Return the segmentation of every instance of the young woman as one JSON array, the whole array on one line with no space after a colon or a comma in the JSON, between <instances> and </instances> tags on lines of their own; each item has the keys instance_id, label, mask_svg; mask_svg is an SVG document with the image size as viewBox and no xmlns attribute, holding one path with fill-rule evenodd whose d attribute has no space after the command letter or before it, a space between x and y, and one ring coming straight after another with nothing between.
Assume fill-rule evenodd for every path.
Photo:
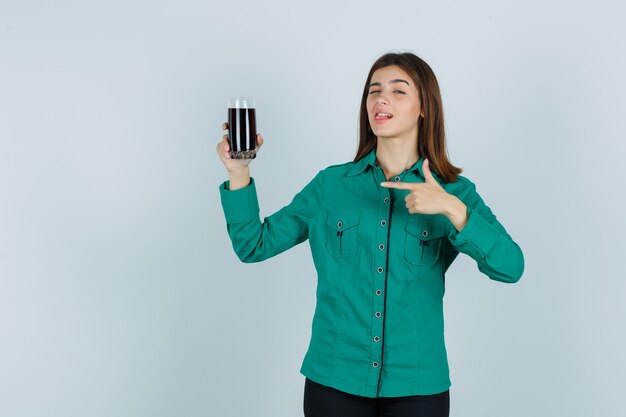
<instances>
[{"instance_id":1,"label":"young woman","mask_svg":"<svg viewBox=\"0 0 626 417\"><path fill-rule=\"evenodd\" d=\"M512 283L520 279L525 266L522 251L476 191L476 186L447 160L442 104L438 83L432 70L422 59L410 53L390 53L379 58L371 68L364 87L360 110L359 146L354 161L324 169L285 207L261 221L254 182L249 173L249 160L229 159L227 134L217 146L217 153L228 171L229 179L220 186L221 199L231 240L236 253L243 262L258 262L278 254L308 239L318 276L317 301L310 344L301 368L305 377L304 414L308 417L414 416L437 417L449 415L449 374L444 338L443 307L445 273L460 251L477 261L478 269L493 280ZM257 135L258 145L263 143L262 135Z\"/></svg>"}]
</instances>

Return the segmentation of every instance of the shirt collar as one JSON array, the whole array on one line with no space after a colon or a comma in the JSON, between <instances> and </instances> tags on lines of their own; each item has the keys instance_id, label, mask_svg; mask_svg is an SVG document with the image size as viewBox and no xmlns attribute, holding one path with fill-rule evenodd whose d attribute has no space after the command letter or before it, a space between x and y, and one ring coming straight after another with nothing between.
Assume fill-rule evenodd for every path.
<instances>
[{"instance_id":1,"label":"shirt collar","mask_svg":"<svg viewBox=\"0 0 626 417\"><path fill-rule=\"evenodd\" d=\"M366 171L368 167L372 167L376 166L376 148L375 148L358 161L354 163L352 169L348 172L347 176L355 176L360 174ZM424 158L420 157L418 161L410 168L406 171L418 171L420 175L424 178L424 175L422 169ZM435 176L434 172L432 176Z\"/></svg>"},{"instance_id":2,"label":"shirt collar","mask_svg":"<svg viewBox=\"0 0 626 417\"><path fill-rule=\"evenodd\" d=\"M347 174L349 176L355 176L365 172L368 167L372 166L372 167L376 165L376 153L375 155L376 147L367 154L359 160L353 163L353 167L351 169Z\"/></svg>"}]
</instances>

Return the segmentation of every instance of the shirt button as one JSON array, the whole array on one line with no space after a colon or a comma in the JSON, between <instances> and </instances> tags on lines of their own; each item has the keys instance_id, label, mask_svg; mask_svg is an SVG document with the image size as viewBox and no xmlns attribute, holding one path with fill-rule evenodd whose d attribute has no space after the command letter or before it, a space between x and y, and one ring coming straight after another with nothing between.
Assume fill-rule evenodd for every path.
<instances>
[{"instance_id":1,"label":"shirt button","mask_svg":"<svg viewBox=\"0 0 626 417\"><path fill-rule=\"evenodd\" d=\"M377 368L379 364L377 363L379 362L374 361L376 362L373 362L372 366L375 368Z\"/></svg>"},{"instance_id":2,"label":"shirt button","mask_svg":"<svg viewBox=\"0 0 626 417\"><path fill-rule=\"evenodd\" d=\"M380 340L381 339L377 336L375 336L373 340L376 342L379 342Z\"/></svg>"},{"instance_id":3,"label":"shirt button","mask_svg":"<svg viewBox=\"0 0 626 417\"><path fill-rule=\"evenodd\" d=\"M425 230L422 232L422 236L427 237L429 234L429 232Z\"/></svg>"},{"instance_id":4,"label":"shirt button","mask_svg":"<svg viewBox=\"0 0 626 417\"><path fill-rule=\"evenodd\" d=\"M383 272L383 268L382 267L378 267L377 270L378 273L382 273Z\"/></svg>"},{"instance_id":5,"label":"shirt button","mask_svg":"<svg viewBox=\"0 0 626 417\"><path fill-rule=\"evenodd\" d=\"M395 176L394 179L395 182L399 182L400 181L400 177L399 176Z\"/></svg>"},{"instance_id":6,"label":"shirt button","mask_svg":"<svg viewBox=\"0 0 626 417\"><path fill-rule=\"evenodd\" d=\"M337 227L340 228L342 227L342 222L340 221L337 223Z\"/></svg>"},{"instance_id":7,"label":"shirt button","mask_svg":"<svg viewBox=\"0 0 626 417\"><path fill-rule=\"evenodd\" d=\"M376 290L375 294L379 296L383 293L382 292L381 290Z\"/></svg>"},{"instance_id":8,"label":"shirt button","mask_svg":"<svg viewBox=\"0 0 626 417\"><path fill-rule=\"evenodd\" d=\"M380 224L383 226L387 225L386 224L386 220L382 220Z\"/></svg>"},{"instance_id":9,"label":"shirt button","mask_svg":"<svg viewBox=\"0 0 626 417\"><path fill-rule=\"evenodd\" d=\"M380 250L384 250L384 246L385 248L384 244L380 244L379 247Z\"/></svg>"},{"instance_id":10,"label":"shirt button","mask_svg":"<svg viewBox=\"0 0 626 417\"><path fill-rule=\"evenodd\" d=\"M381 312L376 312L375 315L378 319L379 318L381 317Z\"/></svg>"},{"instance_id":11,"label":"shirt button","mask_svg":"<svg viewBox=\"0 0 626 417\"><path fill-rule=\"evenodd\" d=\"M389 202L389 198L385 197L383 201L385 202L383 203L388 203Z\"/></svg>"}]
</instances>

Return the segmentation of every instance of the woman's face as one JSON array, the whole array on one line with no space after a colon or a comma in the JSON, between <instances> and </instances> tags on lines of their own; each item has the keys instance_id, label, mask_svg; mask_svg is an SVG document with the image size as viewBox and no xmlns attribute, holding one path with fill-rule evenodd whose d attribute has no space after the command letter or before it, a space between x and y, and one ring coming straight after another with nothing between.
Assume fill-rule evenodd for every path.
<instances>
[{"instance_id":1,"label":"woman's face","mask_svg":"<svg viewBox=\"0 0 626 417\"><path fill-rule=\"evenodd\" d=\"M397 66L394 65L378 69L373 74L370 82L368 95L366 103L370 126L374 134L379 138L400 138L416 141L418 132L418 119L422 112L418 89L408 74Z\"/></svg>"}]
</instances>

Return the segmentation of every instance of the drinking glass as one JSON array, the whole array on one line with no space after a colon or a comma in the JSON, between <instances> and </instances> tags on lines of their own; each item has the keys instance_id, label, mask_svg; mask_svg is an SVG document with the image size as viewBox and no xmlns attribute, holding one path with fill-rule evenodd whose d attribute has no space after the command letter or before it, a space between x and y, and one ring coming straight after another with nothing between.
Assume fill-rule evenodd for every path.
<instances>
[{"instance_id":1,"label":"drinking glass","mask_svg":"<svg viewBox=\"0 0 626 417\"><path fill-rule=\"evenodd\" d=\"M228 116L230 157L234 159L254 159L256 156L257 141L255 109L255 104L253 99L249 97L236 97L229 100Z\"/></svg>"}]
</instances>

